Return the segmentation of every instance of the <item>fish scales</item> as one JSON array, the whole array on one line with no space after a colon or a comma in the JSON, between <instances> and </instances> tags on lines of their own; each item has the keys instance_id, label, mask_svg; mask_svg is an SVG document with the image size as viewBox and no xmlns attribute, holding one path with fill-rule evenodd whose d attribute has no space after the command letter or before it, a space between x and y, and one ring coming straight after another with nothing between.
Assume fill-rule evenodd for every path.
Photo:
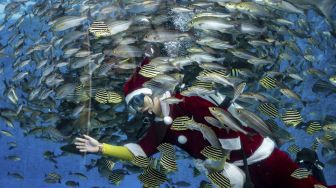
<instances>
[{"instance_id":1,"label":"fish scales","mask_svg":"<svg viewBox=\"0 0 336 188\"><path fill-rule=\"evenodd\" d=\"M223 188L229 188L231 187L230 180L222 174L219 172L213 172L208 175L208 177L211 181L213 183Z\"/></svg>"},{"instance_id":2,"label":"fish scales","mask_svg":"<svg viewBox=\"0 0 336 188\"><path fill-rule=\"evenodd\" d=\"M156 148L165 155L175 156L175 153L174 146L168 143L163 143L161 144Z\"/></svg>"},{"instance_id":3,"label":"fish scales","mask_svg":"<svg viewBox=\"0 0 336 188\"><path fill-rule=\"evenodd\" d=\"M160 159L160 163L166 170L171 171L176 171L177 169L176 159L170 155L163 154Z\"/></svg>"},{"instance_id":4,"label":"fish scales","mask_svg":"<svg viewBox=\"0 0 336 188\"><path fill-rule=\"evenodd\" d=\"M322 130L322 127L320 123L315 121L310 123L309 124L307 128L306 131L309 135L311 135Z\"/></svg>"},{"instance_id":5,"label":"fish scales","mask_svg":"<svg viewBox=\"0 0 336 188\"><path fill-rule=\"evenodd\" d=\"M274 104L270 103L263 103L258 106L258 109L261 113L274 119L275 118L279 117L279 112L277 108L276 108Z\"/></svg>"},{"instance_id":6,"label":"fish scales","mask_svg":"<svg viewBox=\"0 0 336 188\"><path fill-rule=\"evenodd\" d=\"M296 126L303 121L303 120L300 113L296 110L287 110L284 115L281 116L281 118L286 125L294 126L294 127Z\"/></svg>"},{"instance_id":7,"label":"fish scales","mask_svg":"<svg viewBox=\"0 0 336 188\"><path fill-rule=\"evenodd\" d=\"M216 148L211 146L207 146L201 151L201 155L202 154L206 157L210 159L217 160L221 160L225 157L223 152L221 148Z\"/></svg>"},{"instance_id":8,"label":"fish scales","mask_svg":"<svg viewBox=\"0 0 336 188\"><path fill-rule=\"evenodd\" d=\"M190 118L187 116L181 116L176 118L175 118L170 129L175 130L187 130L187 127L185 125L187 121L190 121Z\"/></svg>"}]
</instances>

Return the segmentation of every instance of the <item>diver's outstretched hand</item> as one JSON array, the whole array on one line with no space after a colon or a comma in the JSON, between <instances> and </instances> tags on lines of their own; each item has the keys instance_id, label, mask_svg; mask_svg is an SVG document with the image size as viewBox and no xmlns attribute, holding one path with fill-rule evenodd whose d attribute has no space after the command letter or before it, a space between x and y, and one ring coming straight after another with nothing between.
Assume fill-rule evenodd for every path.
<instances>
[{"instance_id":1,"label":"diver's outstretched hand","mask_svg":"<svg viewBox=\"0 0 336 188\"><path fill-rule=\"evenodd\" d=\"M76 136L74 145L75 143L77 150L78 148L80 152L91 152L95 153L99 151L99 146L102 144L95 139L87 135L83 135L84 137L85 138L81 138L77 137Z\"/></svg>"}]
</instances>

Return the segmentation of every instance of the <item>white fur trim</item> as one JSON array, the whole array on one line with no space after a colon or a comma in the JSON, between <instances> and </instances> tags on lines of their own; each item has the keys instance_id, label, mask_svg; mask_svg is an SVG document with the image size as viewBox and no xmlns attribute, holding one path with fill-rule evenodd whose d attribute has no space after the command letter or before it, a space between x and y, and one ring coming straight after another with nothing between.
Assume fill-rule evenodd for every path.
<instances>
[{"instance_id":1,"label":"white fur trim","mask_svg":"<svg viewBox=\"0 0 336 188\"><path fill-rule=\"evenodd\" d=\"M146 153L143 150L140 145L133 143L127 143L129 144L125 144L124 147L128 148L131 152L132 154L136 156L140 156L147 157Z\"/></svg>"},{"instance_id":2,"label":"white fur trim","mask_svg":"<svg viewBox=\"0 0 336 188\"><path fill-rule=\"evenodd\" d=\"M230 180L231 187L234 188L242 188L246 179L246 175L245 174L240 168L233 164L226 162L224 166L224 171L223 169L222 174Z\"/></svg>"},{"instance_id":3,"label":"white fur trim","mask_svg":"<svg viewBox=\"0 0 336 188\"><path fill-rule=\"evenodd\" d=\"M179 135L178 137L178 141L180 144L184 144L188 141L187 140L186 136L182 135Z\"/></svg>"},{"instance_id":4,"label":"white fur trim","mask_svg":"<svg viewBox=\"0 0 336 188\"><path fill-rule=\"evenodd\" d=\"M241 149L241 144L240 137L236 137L238 138L223 139L219 139L220 143L221 143L222 147L223 148L227 150L237 150Z\"/></svg>"},{"instance_id":5,"label":"white fur trim","mask_svg":"<svg viewBox=\"0 0 336 188\"><path fill-rule=\"evenodd\" d=\"M164 120L165 125L171 125L173 121L171 117L169 116L165 116L163 120Z\"/></svg>"},{"instance_id":6,"label":"white fur trim","mask_svg":"<svg viewBox=\"0 0 336 188\"><path fill-rule=\"evenodd\" d=\"M140 94L151 95L152 95L152 90L148 88L140 88L136 90L135 90L128 94L125 98L126 103L128 104L131 99L135 96Z\"/></svg>"},{"instance_id":7,"label":"white fur trim","mask_svg":"<svg viewBox=\"0 0 336 188\"><path fill-rule=\"evenodd\" d=\"M247 158L247 163L250 165L267 158L270 156L274 149L275 145L274 141L271 139L267 137L265 138L264 138L262 143L259 147L251 156ZM239 160L232 163L236 165L239 166L243 166L243 160Z\"/></svg>"}]
</instances>

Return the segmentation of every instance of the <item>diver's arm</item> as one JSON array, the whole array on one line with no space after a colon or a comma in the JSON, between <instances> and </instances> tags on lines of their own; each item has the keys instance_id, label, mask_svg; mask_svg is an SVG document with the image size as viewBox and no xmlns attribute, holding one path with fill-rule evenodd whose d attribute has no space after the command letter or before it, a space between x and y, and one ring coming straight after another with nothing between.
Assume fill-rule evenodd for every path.
<instances>
[{"instance_id":1,"label":"diver's arm","mask_svg":"<svg viewBox=\"0 0 336 188\"><path fill-rule=\"evenodd\" d=\"M104 143L102 143L100 147L101 147L101 153L104 155L115 157L119 159L130 161L132 160L133 156L133 155L129 150L127 147L123 146L117 146Z\"/></svg>"},{"instance_id":2,"label":"diver's arm","mask_svg":"<svg viewBox=\"0 0 336 188\"><path fill-rule=\"evenodd\" d=\"M77 137L75 143L77 150L78 148L80 152L90 152L95 153L100 152L104 155L115 157L122 160L126 160L128 161L132 160L133 156L133 155L129 150L127 147L121 146L116 146L104 143L100 143L95 139L89 136L85 135L84 134L84 138L81 138Z\"/></svg>"}]
</instances>

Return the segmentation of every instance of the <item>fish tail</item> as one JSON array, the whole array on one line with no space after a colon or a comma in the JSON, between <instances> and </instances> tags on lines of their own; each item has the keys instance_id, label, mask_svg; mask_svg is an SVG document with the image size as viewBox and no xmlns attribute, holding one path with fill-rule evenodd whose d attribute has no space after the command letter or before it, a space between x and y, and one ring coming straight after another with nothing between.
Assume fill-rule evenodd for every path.
<instances>
[{"instance_id":1,"label":"fish tail","mask_svg":"<svg viewBox=\"0 0 336 188\"><path fill-rule=\"evenodd\" d=\"M336 1L334 0L325 0L323 1L318 3L317 5L323 14L324 14L329 17L330 17L333 12L333 8L336 8Z\"/></svg>"}]
</instances>

